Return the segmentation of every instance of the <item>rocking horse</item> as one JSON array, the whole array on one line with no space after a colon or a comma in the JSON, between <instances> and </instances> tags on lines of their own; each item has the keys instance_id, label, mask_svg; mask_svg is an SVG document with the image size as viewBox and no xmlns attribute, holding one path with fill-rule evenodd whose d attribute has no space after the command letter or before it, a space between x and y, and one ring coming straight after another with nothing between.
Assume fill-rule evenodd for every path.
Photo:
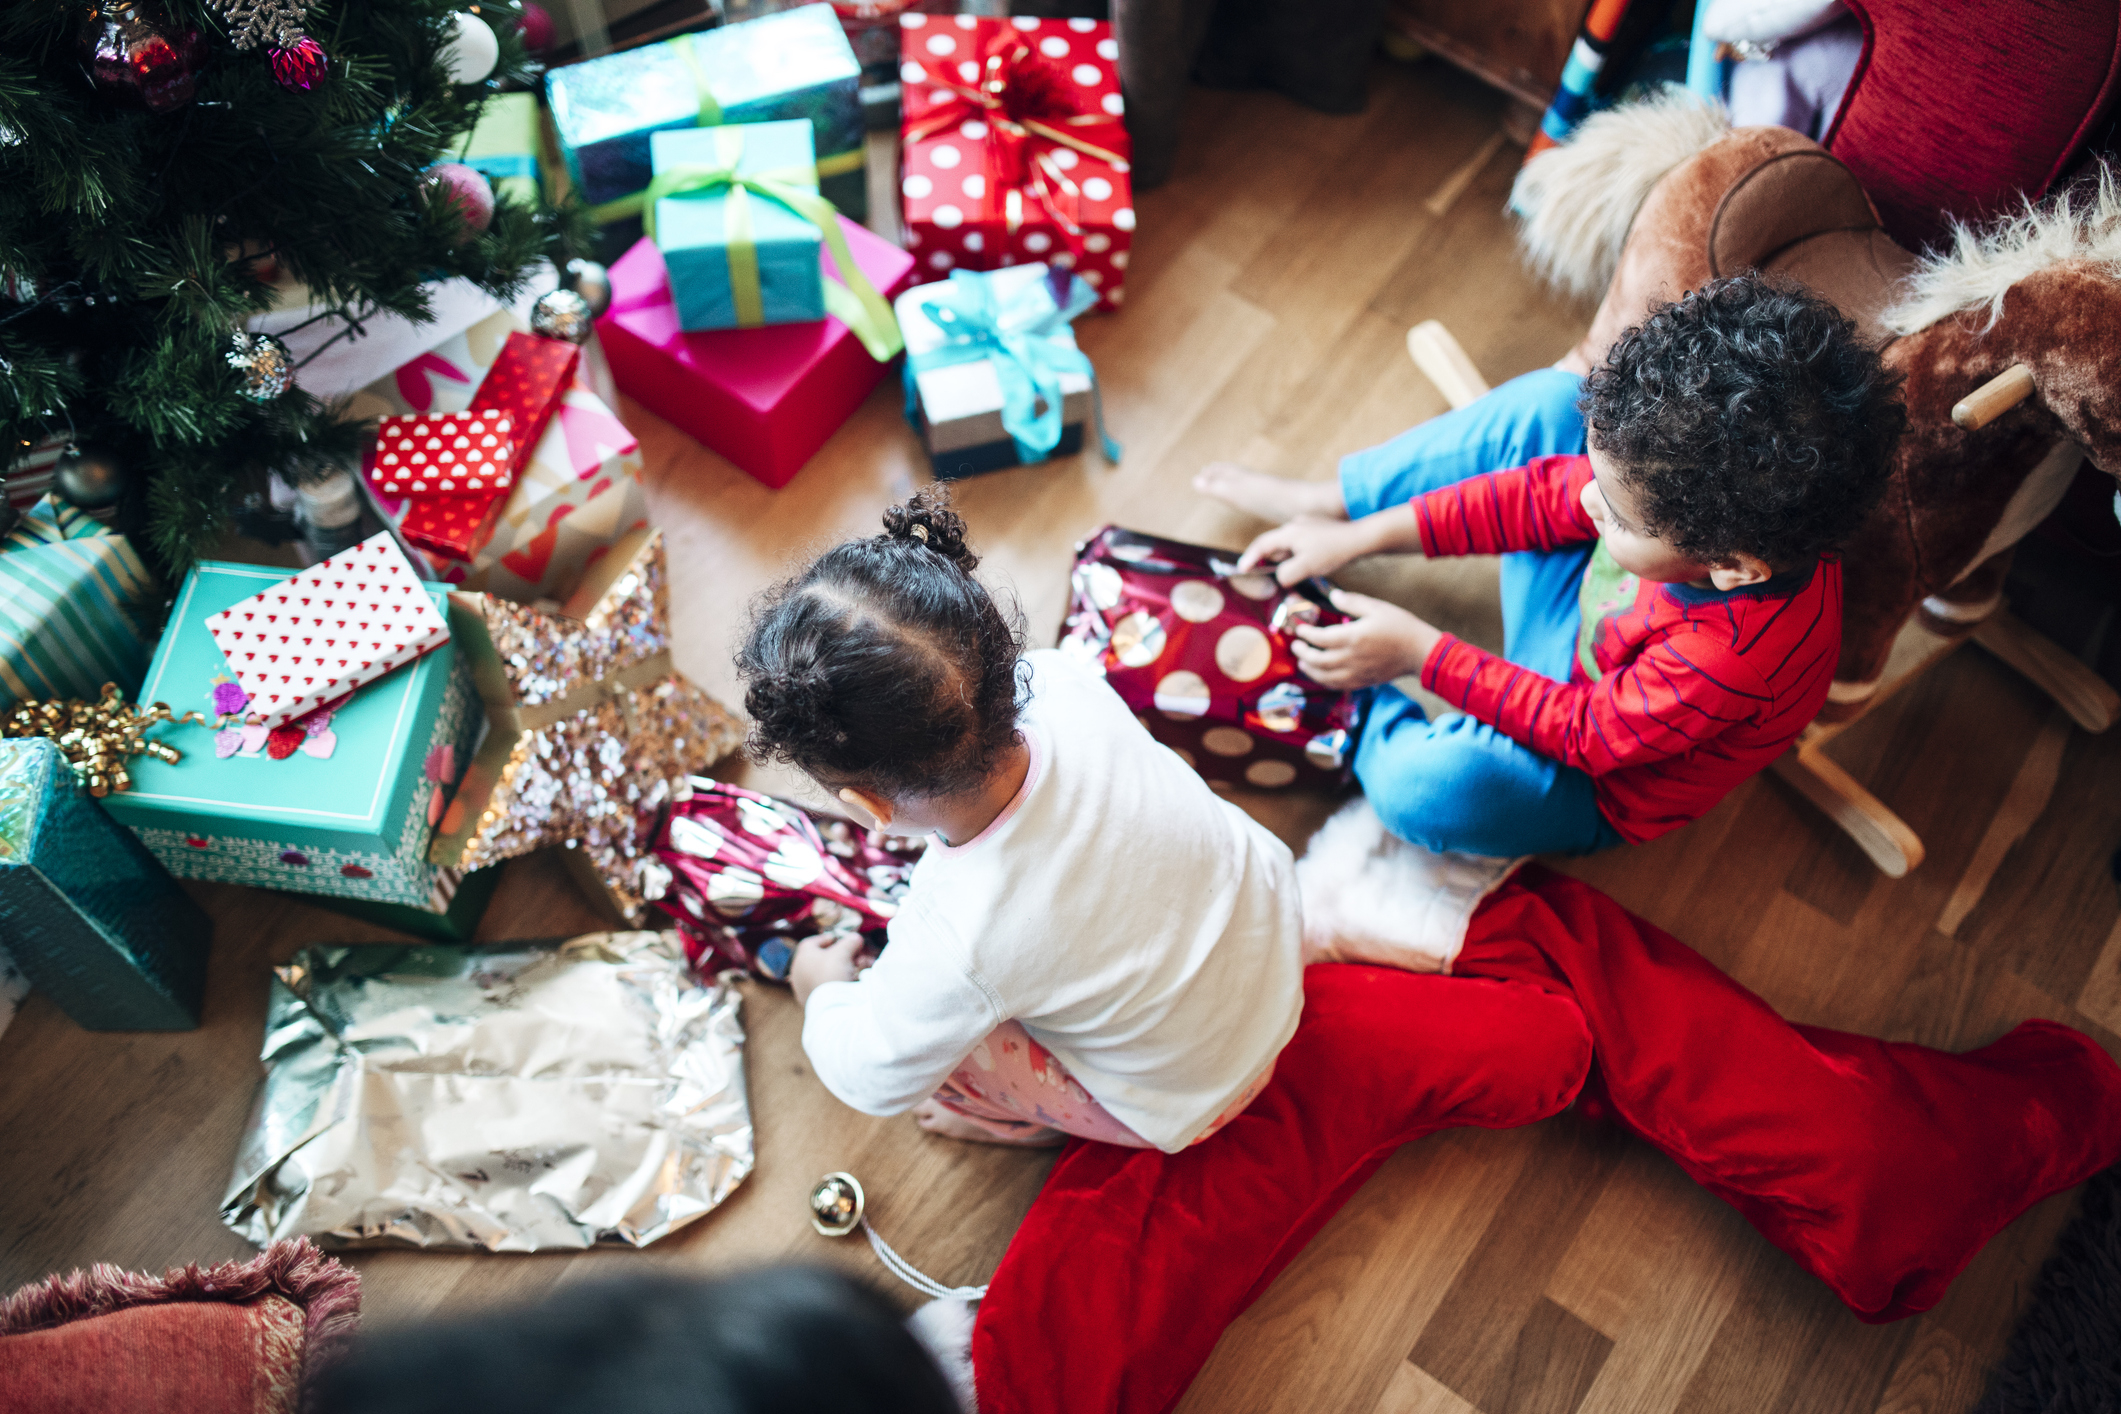
<instances>
[{"instance_id":1,"label":"rocking horse","mask_svg":"<svg viewBox=\"0 0 2121 1414\"><path fill-rule=\"evenodd\" d=\"M1677 94L1599 115L1568 146L1540 155L1519 178L1517 200L1534 264L1564 288L1605 293L1588 333L1560 365L1585 373L1645 310L1714 278L1750 269L1784 275L1839 305L1905 377L1910 422L1885 499L1844 553L1845 637L1829 705L1774 770L1838 823L1884 872L1897 878L1922 861L1922 845L1910 828L1820 750L1834 734L1969 637L2042 686L2085 730L2102 731L2121 715L2121 698L2085 666L2008 614L2001 596L2013 546L2058 505L2083 460L2121 476L2121 282L2121 189L2103 166L2093 186L1955 237L1949 248L1921 258L1892 241L1849 167L1804 136L1782 128L1729 129L1700 101ZM1454 403L1480 395L1486 386L1440 325L1410 331L1410 352Z\"/></svg>"}]
</instances>

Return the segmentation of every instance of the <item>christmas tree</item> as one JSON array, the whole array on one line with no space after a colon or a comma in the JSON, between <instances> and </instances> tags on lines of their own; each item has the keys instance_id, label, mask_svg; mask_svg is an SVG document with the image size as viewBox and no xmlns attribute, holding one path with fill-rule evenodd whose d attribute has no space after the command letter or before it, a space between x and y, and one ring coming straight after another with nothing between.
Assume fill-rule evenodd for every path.
<instances>
[{"instance_id":1,"label":"christmas tree","mask_svg":"<svg viewBox=\"0 0 2121 1414\"><path fill-rule=\"evenodd\" d=\"M289 382L285 348L243 331L294 280L327 318L429 317L430 281L463 276L503 300L516 296L546 257L563 266L580 236L580 217L498 198L487 221L485 184L459 169L429 170L456 154L490 92L534 80L513 8L488 2L463 12L442 0L0 0L0 432L0 467L51 439L65 439L103 475L118 525L167 571L179 571L211 547L270 472L296 479L356 456L362 431Z\"/></svg>"}]
</instances>

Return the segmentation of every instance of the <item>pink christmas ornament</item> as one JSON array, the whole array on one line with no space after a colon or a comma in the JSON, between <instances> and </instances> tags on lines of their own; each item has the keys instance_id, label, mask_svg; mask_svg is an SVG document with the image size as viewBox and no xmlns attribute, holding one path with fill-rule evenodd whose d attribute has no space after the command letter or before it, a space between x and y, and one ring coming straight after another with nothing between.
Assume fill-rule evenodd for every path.
<instances>
[{"instance_id":1,"label":"pink christmas ornament","mask_svg":"<svg viewBox=\"0 0 2121 1414\"><path fill-rule=\"evenodd\" d=\"M460 244L484 233L490 226L495 207L495 199L491 186L482 174L462 163L445 163L432 168L422 180L422 190L428 200L453 204L463 217L463 229L459 237Z\"/></svg>"}]
</instances>

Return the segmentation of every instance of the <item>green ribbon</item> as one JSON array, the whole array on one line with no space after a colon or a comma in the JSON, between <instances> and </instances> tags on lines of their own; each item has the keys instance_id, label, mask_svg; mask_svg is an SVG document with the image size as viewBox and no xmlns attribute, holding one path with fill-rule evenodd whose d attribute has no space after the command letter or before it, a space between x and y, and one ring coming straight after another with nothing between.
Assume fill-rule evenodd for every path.
<instances>
[{"instance_id":1,"label":"green ribbon","mask_svg":"<svg viewBox=\"0 0 2121 1414\"><path fill-rule=\"evenodd\" d=\"M695 83L699 106L697 124L701 127L719 127L722 123L722 108L712 93L703 67L694 48L692 35L684 32L668 43L688 70Z\"/></svg>"},{"instance_id":2,"label":"green ribbon","mask_svg":"<svg viewBox=\"0 0 2121 1414\"><path fill-rule=\"evenodd\" d=\"M844 322L879 363L891 359L904 345L891 308L861 272L841 230L836 209L814 191L785 180L788 176L815 181L813 170L740 173L743 144L742 128L716 127L720 165L682 164L657 173L642 196L645 234L655 239L655 211L660 200L686 193L727 188L725 228L732 293L740 327L763 323L763 300L749 204L753 194L778 203L817 228L843 283L825 281L823 290L825 311Z\"/></svg>"}]
</instances>

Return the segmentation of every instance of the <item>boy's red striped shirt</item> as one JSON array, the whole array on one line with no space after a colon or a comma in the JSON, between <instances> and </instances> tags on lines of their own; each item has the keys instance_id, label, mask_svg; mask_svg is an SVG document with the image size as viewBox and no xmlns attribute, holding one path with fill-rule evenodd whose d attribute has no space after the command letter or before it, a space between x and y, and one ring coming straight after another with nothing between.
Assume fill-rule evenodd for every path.
<instances>
[{"instance_id":1,"label":"boy's red striped shirt","mask_svg":"<svg viewBox=\"0 0 2121 1414\"><path fill-rule=\"evenodd\" d=\"M1446 634L1422 669L1423 686L1531 749L1592 775L1602 813L1629 842L1643 842L1699 817L1731 790L1777 757L1823 706L1838 658L1841 636L1841 567L1824 558L1815 567L1732 592L1653 582L1640 583L1632 606L1603 620L1591 648L1601 676L1590 682L1579 661L1567 682L1555 681ZM1421 496L1412 503L1425 554L1436 556L1554 550L1595 542L1597 533L1580 500L1592 473L1586 456L1541 457L1520 468L1484 474Z\"/></svg>"}]
</instances>

